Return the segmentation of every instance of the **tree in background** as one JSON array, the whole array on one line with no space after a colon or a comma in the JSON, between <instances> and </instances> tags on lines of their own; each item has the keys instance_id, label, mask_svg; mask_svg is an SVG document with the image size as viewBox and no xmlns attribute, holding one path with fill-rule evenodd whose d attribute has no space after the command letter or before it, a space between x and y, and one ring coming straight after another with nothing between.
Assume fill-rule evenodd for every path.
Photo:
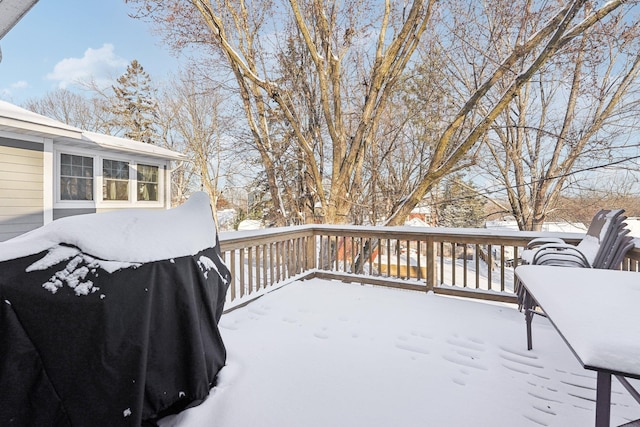
<instances>
[{"instance_id":1,"label":"tree in background","mask_svg":"<svg viewBox=\"0 0 640 427\"><path fill-rule=\"evenodd\" d=\"M412 191L397 208L387 223L395 225L401 223L408 214L443 177L457 168L469 158L469 154L482 142L496 119L508 109L523 87L547 62L566 49L575 49L583 33L623 5L625 1L595 2L576 0L563 3L497 1L493 2L472 2L461 0L448 2L449 10L441 16L441 25L446 31L439 34L439 42L450 60L442 64L449 72L451 79L442 83L449 86L458 110L448 121L447 126L434 143L428 165ZM626 5L624 11L628 13L634 5ZM501 14L503 10L517 13Z\"/></svg>"},{"instance_id":2,"label":"tree in background","mask_svg":"<svg viewBox=\"0 0 640 427\"><path fill-rule=\"evenodd\" d=\"M157 136L154 129L157 113L157 105L150 77L135 58L128 66L126 72L116 80L116 84L112 87L114 95L107 110L113 115L112 124L121 130L125 138L147 143L155 143Z\"/></svg>"},{"instance_id":3,"label":"tree in background","mask_svg":"<svg viewBox=\"0 0 640 427\"><path fill-rule=\"evenodd\" d=\"M191 71L184 71L163 94L159 117L162 118L162 135L172 142L172 148L187 155L189 160L176 174L183 186L178 188L183 195L196 187L209 195L212 206L217 206L222 193L221 182L230 165L233 152L225 143L225 121L220 109L222 99L215 87L207 86L205 82L199 81Z\"/></svg>"},{"instance_id":4,"label":"tree in background","mask_svg":"<svg viewBox=\"0 0 640 427\"><path fill-rule=\"evenodd\" d=\"M576 193L595 184L594 170L637 157L638 141L630 141L628 136L639 131L637 113L640 103L640 23L625 21L619 13L610 20L598 23L584 33L573 47L565 49L538 71L531 80L521 87L509 108L497 117L485 141L490 167L485 164L480 172L493 178L505 188L508 203L500 209L515 218L521 230L539 230L554 210L561 208L560 197ZM497 50L508 34L499 34L494 41ZM615 192L623 188L619 175L615 179L618 189L604 189Z\"/></svg>"},{"instance_id":5,"label":"tree in background","mask_svg":"<svg viewBox=\"0 0 640 427\"><path fill-rule=\"evenodd\" d=\"M462 174L454 174L447 177L444 181L442 196L438 202L437 212L438 220L438 226L449 227L463 227L472 228L483 227L485 222L485 199L478 194L478 190L471 181L465 181Z\"/></svg>"},{"instance_id":6,"label":"tree in background","mask_svg":"<svg viewBox=\"0 0 640 427\"><path fill-rule=\"evenodd\" d=\"M402 4L364 0L352 0L338 4L317 1L263 2L176 2L136 1L167 33L176 48L199 45L198 55L213 60L199 63L198 79L215 81L224 89L225 111L239 105L246 121L225 132L235 137L234 152L240 147L252 147L251 160L258 158L262 165L269 212L276 226L312 217L319 206L327 222L362 222L386 218L386 224L398 224L445 176L465 168L479 158L476 150L518 98L531 80L564 55L583 49L580 35L618 8L627 14L635 3L574 1L560 6L556 3L471 2L464 0L445 2L415 1ZM157 130L164 145L175 149L184 143L172 125L175 111L168 107ZM190 188L204 176L193 168L180 175L182 189ZM224 64L227 74L221 74L220 64ZM121 133L116 127L110 133Z\"/></svg>"},{"instance_id":7,"label":"tree in background","mask_svg":"<svg viewBox=\"0 0 640 427\"><path fill-rule=\"evenodd\" d=\"M304 187L314 203L306 202L306 206L321 206L325 222L348 222L354 203L354 195L359 192L365 154L372 141L388 100L430 21L435 0L424 0L402 5L389 1L382 3L365 0L353 0L344 2L298 1L279 2L195 1L142 1L131 1L138 4L140 13L154 20L176 47L201 46L206 41L217 62L224 61L235 78L255 147L260 153L274 204L282 216L276 224L282 223L287 209L281 190L288 187L277 179L276 157L287 148L286 143L295 144L294 154L301 163L297 168L304 177ZM293 46L299 54L297 66L282 75L274 65L274 51ZM310 114L304 91L298 91L294 81L295 73L301 73L313 89L321 115ZM285 129L290 138L278 138ZM309 121L316 117L321 121L317 124Z\"/></svg>"},{"instance_id":8,"label":"tree in background","mask_svg":"<svg viewBox=\"0 0 640 427\"><path fill-rule=\"evenodd\" d=\"M24 108L37 113L60 121L68 125L95 132L110 134L110 129L108 125L110 118L105 112L105 102L104 98L95 96L89 97L64 89L57 89L47 93L41 98L36 98L30 99L25 102Z\"/></svg>"}]
</instances>

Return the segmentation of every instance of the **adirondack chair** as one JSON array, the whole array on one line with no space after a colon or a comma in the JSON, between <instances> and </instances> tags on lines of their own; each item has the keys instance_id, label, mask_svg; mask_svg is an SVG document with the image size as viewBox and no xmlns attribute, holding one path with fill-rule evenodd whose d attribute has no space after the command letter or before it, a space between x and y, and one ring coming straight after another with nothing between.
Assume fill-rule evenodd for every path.
<instances>
[{"instance_id":1,"label":"adirondack chair","mask_svg":"<svg viewBox=\"0 0 640 427\"><path fill-rule=\"evenodd\" d=\"M522 263L537 265L551 265L573 267L611 269L618 268L628 250L634 247L633 239L628 235L629 231L626 227L624 209L609 210L603 209L596 213L583 240L577 245L571 245L558 238L547 239L543 238L535 239L529 242L522 255ZM525 289L516 280L515 291L518 297L519 308L521 311L528 297Z\"/></svg>"}]
</instances>

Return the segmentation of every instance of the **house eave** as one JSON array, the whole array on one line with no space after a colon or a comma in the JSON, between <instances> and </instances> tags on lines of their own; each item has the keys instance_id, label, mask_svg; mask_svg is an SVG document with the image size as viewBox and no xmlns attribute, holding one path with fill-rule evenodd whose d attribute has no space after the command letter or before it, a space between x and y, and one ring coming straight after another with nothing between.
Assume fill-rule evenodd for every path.
<instances>
[{"instance_id":1,"label":"house eave","mask_svg":"<svg viewBox=\"0 0 640 427\"><path fill-rule=\"evenodd\" d=\"M177 161L185 160L187 157L183 154L151 144L126 139L113 136L100 134L92 132L82 132L81 143L88 146L96 146L104 149L130 153Z\"/></svg>"},{"instance_id":2,"label":"house eave","mask_svg":"<svg viewBox=\"0 0 640 427\"><path fill-rule=\"evenodd\" d=\"M5 117L0 117L0 130L45 138L81 138L82 134L82 130L76 128L65 126L57 126L49 124L44 124Z\"/></svg>"}]
</instances>

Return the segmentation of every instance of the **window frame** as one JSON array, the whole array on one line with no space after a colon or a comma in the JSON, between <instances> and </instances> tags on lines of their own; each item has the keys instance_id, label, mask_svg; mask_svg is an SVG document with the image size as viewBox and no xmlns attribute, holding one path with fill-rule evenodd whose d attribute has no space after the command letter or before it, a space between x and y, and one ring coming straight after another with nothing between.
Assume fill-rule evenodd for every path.
<instances>
[{"instance_id":1,"label":"window frame","mask_svg":"<svg viewBox=\"0 0 640 427\"><path fill-rule=\"evenodd\" d=\"M160 208L165 207L165 188L167 161L159 160L132 155L128 156L117 152L99 152L73 147L62 146L54 149L55 164L53 181L54 199L53 209L93 208L99 209L144 207L149 208ZM93 159L93 200L61 200L61 158L63 154L76 156L89 157ZM129 196L128 200L103 200L103 187L105 179L103 175L103 160L112 160L125 162L129 163ZM137 177L139 164L158 168L158 192L156 201L137 200L138 182Z\"/></svg>"},{"instance_id":2,"label":"window frame","mask_svg":"<svg viewBox=\"0 0 640 427\"><path fill-rule=\"evenodd\" d=\"M54 154L55 158L55 175L53 180L55 201L54 203L54 207L71 208L89 208L95 207L98 201L96 171L97 164L95 154L82 150L70 150L65 149L61 150L55 150ZM90 158L93 160L92 192L93 196L93 200L66 200L62 199L61 179L62 177L62 155L80 156Z\"/></svg>"},{"instance_id":3,"label":"window frame","mask_svg":"<svg viewBox=\"0 0 640 427\"><path fill-rule=\"evenodd\" d=\"M101 189L100 196L103 202L110 204L114 202L131 202L132 197L132 181L131 177L132 173L132 162L127 160L114 159L109 157L102 157L100 161L101 167L100 171L102 176L102 180L100 188ZM127 199L105 199L104 196L105 187L108 181L122 182L126 182L127 195ZM126 164L127 174L126 180L121 178L113 178L115 177L106 178L104 175L105 162L115 162L122 163Z\"/></svg>"},{"instance_id":4,"label":"window frame","mask_svg":"<svg viewBox=\"0 0 640 427\"><path fill-rule=\"evenodd\" d=\"M162 202L163 193L162 176L162 171L165 169L159 165L153 164L149 164L149 162L141 162L136 162L135 169L135 184L134 190L136 202L145 204L150 203L158 203ZM138 169L139 166L152 167L156 167L156 178L155 185L157 186L156 195L157 200L149 200L139 199L138 196L140 182L149 184L153 184L153 181L142 181L138 180L138 174L140 173Z\"/></svg>"}]
</instances>

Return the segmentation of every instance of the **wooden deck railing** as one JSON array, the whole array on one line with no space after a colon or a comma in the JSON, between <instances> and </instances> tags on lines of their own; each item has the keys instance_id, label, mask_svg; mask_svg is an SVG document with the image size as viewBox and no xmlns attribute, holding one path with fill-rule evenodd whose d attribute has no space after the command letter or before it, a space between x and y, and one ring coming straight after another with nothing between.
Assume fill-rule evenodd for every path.
<instances>
[{"instance_id":1,"label":"wooden deck railing","mask_svg":"<svg viewBox=\"0 0 640 427\"><path fill-rule=\"evenodd\" d=\"M223 256L233 275L233 279L228 294L227 308L241 305L270 290L296 279L319 277L406 289L507 302L516 302L513 292L514 272L523 248L532 238L546 236L562 237L567 243L578 244L582 234L500 231L485 229L452 229L440 228L310 225L262 230L220 233L220 243ZM622 266L624 270L640 271L640 249L636 248L628 254Z\"/></svg>"}]
</instances>

